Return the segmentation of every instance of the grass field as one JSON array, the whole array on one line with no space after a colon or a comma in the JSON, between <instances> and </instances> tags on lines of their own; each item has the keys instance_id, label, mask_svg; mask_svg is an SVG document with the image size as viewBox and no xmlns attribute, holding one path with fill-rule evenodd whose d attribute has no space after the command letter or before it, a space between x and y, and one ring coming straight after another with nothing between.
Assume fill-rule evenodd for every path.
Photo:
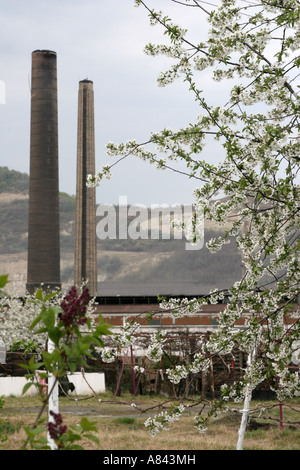
<instances>
[{"instance_id":1,"label":"grass field","mask_svg":"<svg viewBox=\"0 0 300 470\"><path fill-rule=\"evenodd\" d=\"M237 441L240 421L240 415L236 413L221 414L219 418L213 421L205 434L201 434L193 427L193 417L195 411L184 413L180 421L173 423L169 432L165 431L154 437L149 434L144 425L145 418L152 412L149 408L158 404L162 398L140 396L134 398L130 395L119 397L113 403L113 397L108 394L101 396L101 404L95 398L86 400L79 397L77 403L64 397L59 400L60 411L63 417L63 424L70 426L79 423L80 419L84 416L95 422L98 430L97 435L100 442L99 447L89 441L83 442L84 449L89 450L201 450L235 450ZM265 402L266 410L260 417L254 417L250 422L244 441L244 450L300 450L300 400L283 403L283 430L279 424L279 408L277 402ZM0 450L19 450L26 435L22 426L32 424L36 417L40 404L39 398L19 397L6 397L4 406L0 413ZM258 402L252 401L252 408L257 406ZM130 406L133 400L137 407ZM140 413L140 409L149 411ZM45 420L48 414L44 413Z\"/></svg>"}]
</instances>

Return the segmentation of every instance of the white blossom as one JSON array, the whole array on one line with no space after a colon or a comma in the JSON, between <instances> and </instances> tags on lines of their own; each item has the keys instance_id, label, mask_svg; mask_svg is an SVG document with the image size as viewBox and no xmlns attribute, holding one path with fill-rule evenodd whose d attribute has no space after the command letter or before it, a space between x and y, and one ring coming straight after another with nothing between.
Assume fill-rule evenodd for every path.
<instances>
[{"instance_id":1,"label":"white blossom","mask_svg":"<svg viewBox=\"0 0 300 470\"><path fill-rule=\"evenodd\" d=\"M157 434L162 431L168 431L171 424L179 419L185 408L183 404L179 404L172 407L169 411L165 411L153 417L149 417L144 424L148 431L154 438Z\"/></svg>"},{"instance_id":2,"label":"white blossom","mask_svg":"<svg viewBox=\"0 0 300 470\"><path fill-rule=\"evenodd\" d=\"M163 343L165 342L165 338L166 332L162 330L158 330L157 332L152 334L150 340L150 344L149 344L145 353L147 358L155 362L159 361L161 359L163 352Z\"/></svg>"},{"instance_id":3,"label":"white blossom","mask_svg":"<svg viewBox=\"0 0 300 470\"><path fill-rule=\"evenodd\" d=\"M116 351L113 349L108 347L104 347L101 351L101 357L103 361L103 362L110 363L114 362L116 359Z\"/></svg>"}]
</instances>

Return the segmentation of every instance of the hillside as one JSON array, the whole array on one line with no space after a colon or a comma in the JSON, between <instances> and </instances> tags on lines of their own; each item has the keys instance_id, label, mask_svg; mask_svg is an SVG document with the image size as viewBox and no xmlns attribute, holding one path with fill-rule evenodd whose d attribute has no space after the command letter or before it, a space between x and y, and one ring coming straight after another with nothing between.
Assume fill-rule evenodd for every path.
<instances>
[{"instance_id":1,"label":"hillside","mask_svg":"<svg viewBox=\"0 0 300 470\"><path fill-rule=\"evenodd\" d=\"M4 273L8 273L13 285L12 289L16 289L18 293L23 293L25 289L27 270L27 247L28 235L29 175L14 170L10 170L6 167L0 167L0 222L1 226L0 241L0 271ZM75 204L75 197L64 193L60 193L60 211L61 243L61 250L63 254L61 266L63 272L66 268L69 272L69 267L73 260L74 232ZM64 274L64 280L67 281L66 277Z\"/></svg>"},{"instance_id":2,"label":"hillside","mask_svg":"<svg viewBox=\"0 0 300 470\"><path fill-rule=\"evenodd\" d=\"M199 251L186 251L185 246L185 240L162 240L141 239L113 240L98 240L98 281L114 282L132 284L175 283L185 285L192 283L199 283L202 294L215 287L228 287L239 278L241 271L241 260L234 243L225 246L223 251L212 256L205 246ZM27 260L28 191L29 176L25 174L0 166L0 221L1 225L0 246L0 272L9 274L13 286L20 293L24 293L26 281ZM61 192L60 197L61 268L61 275L64 288L73 283L73 261L75 218L75 197ZM205 226L205 241L215 234L215 228L211 226Z\"/></svg>"}]
</instances>

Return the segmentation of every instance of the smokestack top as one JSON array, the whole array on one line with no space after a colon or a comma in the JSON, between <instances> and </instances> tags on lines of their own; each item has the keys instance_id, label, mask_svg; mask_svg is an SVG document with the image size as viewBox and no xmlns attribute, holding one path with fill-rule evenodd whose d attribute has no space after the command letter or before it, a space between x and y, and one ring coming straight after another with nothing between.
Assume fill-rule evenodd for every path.
<instances>
[{"instance_id":1,"label":"smokestack top","mask_svg":"<svg viewBox=\"0 0 300 470\"><path fill-rule=\"evenodd\" d=\"M32 52L32 55L41 55L50 57L52 56L56 57L56 52L49 50L36 50Z\"/></svg>"},{"instance_id":2,"label":"smokestack top","mask_svg":"<svg viewBox=\"0 0 300 470\"><path fill-rule=\"evenodd\" d=\"M82 80L78 83L89 83L93 84L93 81L92 81L88 79L83 79L85 80Z\"/></svg>"}]
</instances>

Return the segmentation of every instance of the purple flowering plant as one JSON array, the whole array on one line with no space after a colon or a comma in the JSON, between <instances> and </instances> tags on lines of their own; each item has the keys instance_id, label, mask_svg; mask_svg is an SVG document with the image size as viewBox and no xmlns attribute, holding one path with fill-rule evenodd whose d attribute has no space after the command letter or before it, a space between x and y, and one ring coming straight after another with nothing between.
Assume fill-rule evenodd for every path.
<instances>
[{"instance_id":1,"label":"purple flowering plant","mask_svg":"<svg viewBox=\"0 0 300 470\"><path fill-rule=\"evenodd\" d=\"M41 352L42 362L35 362L33 357L25 367L31 372L25 376L31 380L24 386L23 394L30 386L35 385L40 391L42 406L34 424L31 428L25 428L27 439L24 443L24 449L30 444L32 448L47 448L46 441L39 436L43 428L38 428L42 414L48 404L51 389L46 396L42 392L43 387L36 379L36 370L41 378L48 378L50 373L57 381L67 373L83 368L89 368L85 358L92 355L94 348L104 346L102 336L111 334L108 325L104 323L102 316L94 313L90 316L89 309L91 300L89 290L84 286L80 292L74 285L61 301L58 292L46 293L41 288L36 291L34 301L40 305L40 313L29 327L36 333L45 332L52 343L52 348ZM97 442L97 437L90 433L97 430L92 422L83 417L79 425L68 429L64 424L60 413L54 414L47 424L47 432L57 445L57 449L81 448L76 442L84 436Z\"/></svg>"},{"instance_id":2,"label":"purple flowering plant","mask_svg":"<svg viewBox=\"0 0 300 470\"><path fill-rule=\"evenodd\" d=\"M36 300L40 302L41 308L40 313L31 325L31 329L37 333L46 332L49 338L54 345L54 351L42 351L43 363L48 371L59 377L64 375L68 371L72 372L81 367L88 367L84 357L91 355L92 350L96 347L103 347L104 344L101 336L110 334L109 326L105 324L101 315L93 314L92 318L88 314L88 307L91 300L89 291L87 287L83 287L81 293L74 285L57 306L55 299L59 293L51 293L45 295L40 288L36 293ZM53 298L53 305L49 306L47 302ZM34 330L38 324L43 324L38 330Z\"/></svg>"}]
</instances>

